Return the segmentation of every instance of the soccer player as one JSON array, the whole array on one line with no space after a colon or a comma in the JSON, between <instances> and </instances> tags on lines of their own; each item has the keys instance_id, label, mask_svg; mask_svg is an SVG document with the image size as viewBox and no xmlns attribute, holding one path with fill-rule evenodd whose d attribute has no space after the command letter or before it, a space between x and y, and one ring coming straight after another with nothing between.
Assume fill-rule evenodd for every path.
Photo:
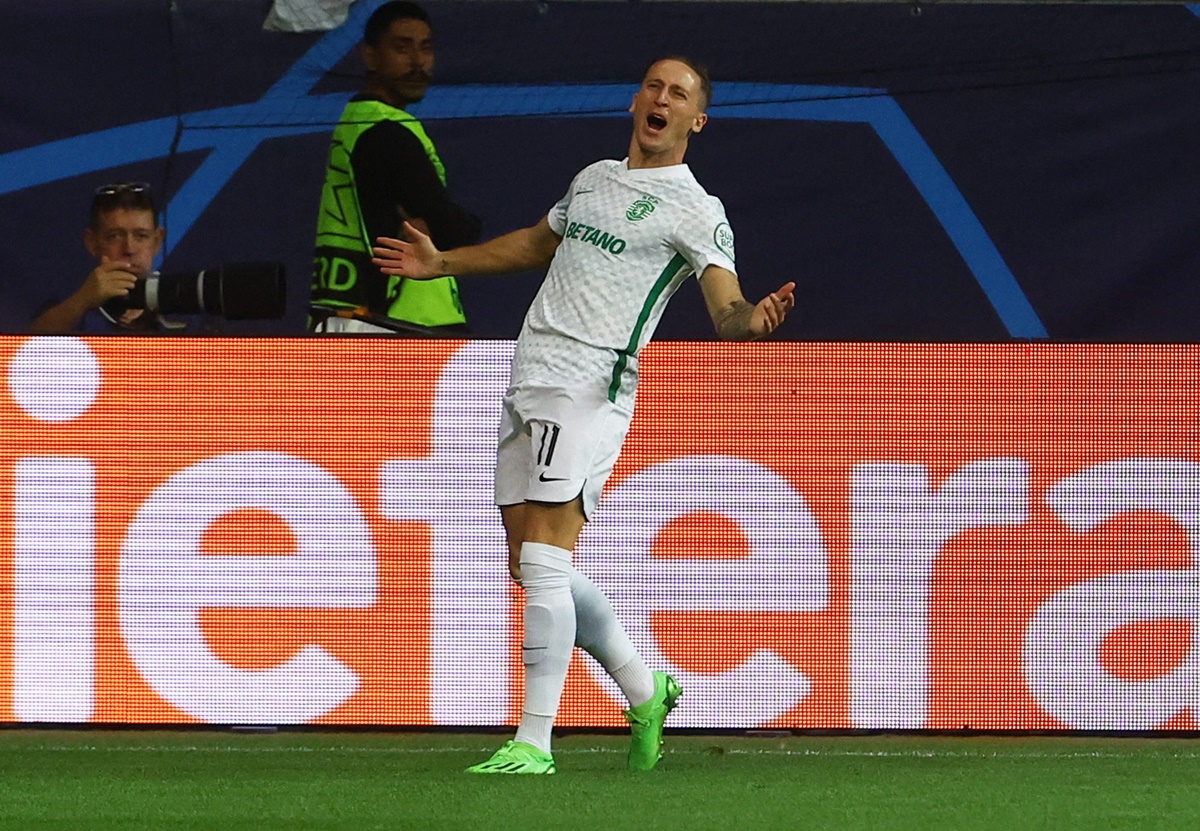
<instances>
[{"instance_id":1,"label":"soccer player","mask_svg":"<svg viewBox=\"0 0 1200 831\"><path fill-rule=\"evenodd\" d=\"M627 159L594 162L576 175L564 197L537 224L477 245L441 251L415 227L405 228L411 242L380 237L373 260L384 272L422 280L448 274L495 274L550 267L520 330L502 411L494 489L508 540L510 574L525 590L523 657L527 693L516 735L488 760L467 769L473 773L554 774L550 737L574 644L593 655L619 686L630 705L625 714L633 735L627 764L634 770L651 770L661 758L663 722L682 691L673 678L646 666L599 589L571 565L572 552L582 528L596 506L631 423L640 350L650 338L672 293L695 273L717 333L725 340L750 340L771 334L792 308L794 283L788 282L755 305L745 300L735 273L733 236L721 202L704 191L683 161L690 137L704 128L711 89L706 69L681 56L654 61L629 107L635 121Z\"/></svg>"}]
</instances>

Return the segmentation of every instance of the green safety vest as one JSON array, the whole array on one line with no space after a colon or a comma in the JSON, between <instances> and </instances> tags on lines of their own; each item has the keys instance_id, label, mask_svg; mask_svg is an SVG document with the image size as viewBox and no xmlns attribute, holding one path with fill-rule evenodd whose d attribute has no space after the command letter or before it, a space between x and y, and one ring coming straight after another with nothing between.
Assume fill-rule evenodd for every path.
<instances>
[{"instance_id":1,"label":"green safety vest","mask_svg":"<svg viewBox=\"0 0 1200 831\"><path fill-rule=\"evenodd\" d=\"M432 142L417 119L403 110L375 100L352 101L347 105L333 134L318 220L312 292L312 303L337 309L366 307L371 313L425 326L463 325L466 320L459 296L457 281L450 276L427 280L415 280L383 275L371 261L373 243L363 222L351 159L356 143L363 133L382 120L394 121L409 129L421 142L443 185L445 181L445 169Z\"/></svg>"}]
</instances>

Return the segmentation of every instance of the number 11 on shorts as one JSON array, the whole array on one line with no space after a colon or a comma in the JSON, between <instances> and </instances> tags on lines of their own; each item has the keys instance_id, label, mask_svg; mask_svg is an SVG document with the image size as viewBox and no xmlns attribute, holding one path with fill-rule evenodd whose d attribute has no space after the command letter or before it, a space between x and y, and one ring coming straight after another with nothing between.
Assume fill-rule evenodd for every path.
<instances>
[{"instance_id":1,"label":"number 11 on shorts","mask_svg":"<svg viewBox=\"0 0 1200 831\"><path fill-rule=\"evenodd\" d=\"M557 424L541 423L542 431L536 462L539 467L549 467L552 461L561 426Z\"/></svg>"}]
</instances>

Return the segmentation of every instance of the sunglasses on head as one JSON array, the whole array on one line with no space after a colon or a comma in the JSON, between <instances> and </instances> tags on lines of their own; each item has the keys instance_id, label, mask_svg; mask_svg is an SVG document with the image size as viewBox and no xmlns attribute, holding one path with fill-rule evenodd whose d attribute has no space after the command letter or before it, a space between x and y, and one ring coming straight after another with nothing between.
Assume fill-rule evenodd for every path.
<instances>
[{"instance_id":1,"label":"sunglasses on head","mask_svg":"<svg viewBox=\"0 0 1200 831\"><path fill-rule=\"evenodd\" d=\"M128 183L107 184L96 188L94 192L96 196L111 196L123 193L142 193L150 191L150 184L145 182L130 182Z\"/></svg>"}]
</instances>

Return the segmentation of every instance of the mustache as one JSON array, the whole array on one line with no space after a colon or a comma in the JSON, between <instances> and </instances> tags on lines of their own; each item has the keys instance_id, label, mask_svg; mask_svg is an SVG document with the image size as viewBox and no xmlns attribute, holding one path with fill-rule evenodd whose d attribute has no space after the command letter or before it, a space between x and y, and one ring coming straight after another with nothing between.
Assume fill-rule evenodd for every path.
<instances>
[{"instance_id":1,"label":"mustache","mask_svg":"<svg viewBox=\"0 0 1200 831\"><path fill-rule=\"evenodd\" d=\"M414 70L403 75L391 76L391 80L403 82L419 82L430 83L432 79L431 74L420 70Z\"/></svg>"}]
</instances>

